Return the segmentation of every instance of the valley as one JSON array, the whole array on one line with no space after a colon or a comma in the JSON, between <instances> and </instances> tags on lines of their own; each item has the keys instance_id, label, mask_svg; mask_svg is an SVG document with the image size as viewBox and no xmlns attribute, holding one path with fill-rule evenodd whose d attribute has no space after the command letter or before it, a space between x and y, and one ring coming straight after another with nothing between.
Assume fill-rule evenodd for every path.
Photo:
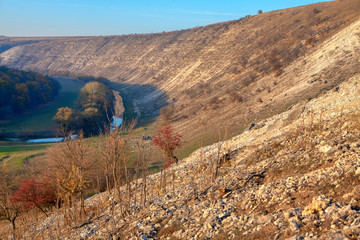
<instances>
[{"instance_id":1,"label":"valley","mask_svg":"<svg viewBox=\"0 0 360 240\"><path fill-rule=\"evenodd\" d=\"M360 0L337 0L251 15L234 20L190 29L159 33L110 36L32 38L0 37L0 65L56 76L62 87L56 100L1 125L0 134L5 136L26 137L53 136L55 125L51 120L60 106L75 107L83 83L75 78L91 82L82 92L81 107L64 113L75 113L71 123L83 121L93 125L86 137L79 133L78 138L60 143L28 143L0 141L0 217L0 239L13 237L23 239L303 239L360 239ZM98 105L110 110L108 99L114 99L114 115L122 124L98 135L92 133L99 127L88 116L100 117ZM29 182L35 185L36 198L20 195L29 190ZM61 124L66 130L70 125L64 120ZM99 82L105 83L111 90L103 86ZM91 79L101 79L95 84ZM43 197L44 193L54 198ZM103 92L95 94L101 87Z\"/></svg>"},{"instance_id":2,"label":"valley","mask_svg":"<svg viewBox=\"0 0 360 240\"><path fill-rule=\"evenodd\" d=\"M0 54L0 64L16 68L31 69L45 74L66 76L82 74L105 78L120 85L125 104L136 101L142 114L145 124L163 121L170 123L190 141L183 146L185 152L190 153L194 142L199 144L202 137L207 145L216 142L218 125L229 125L229 137L239 134L253 123L279 113L301 101L318 96L322 92L335 87L343 80L342 74L352 75L358 71L358 62L352 61L358 53L351 44L346 44L328 53L327 57L318 55L316 61L320 61L318 69L313 69L307 60L315 61L305 56L310 55L336 33L358 18L359 5L358 1L334 1L271 12L198 28L157 34L139 34L119 36L61 38L32 44L18 45ZM15 45L18 39L7 39ZM353 58L342 57L353 53ZM163 113L159 118L161 108ZM328 58L334 61L327 62ZM230 124L236 122L241 124Z\"/></svg>"}]
</instances>

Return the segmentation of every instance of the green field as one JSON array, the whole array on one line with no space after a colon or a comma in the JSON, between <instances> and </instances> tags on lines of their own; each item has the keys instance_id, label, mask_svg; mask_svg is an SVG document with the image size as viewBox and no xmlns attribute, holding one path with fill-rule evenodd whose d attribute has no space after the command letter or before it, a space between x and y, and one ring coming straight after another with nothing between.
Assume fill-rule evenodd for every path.
<instances>
[{"instance_id":1,"label":"green field","mask_svg":"<svg viewBox=\"0 0 360 240\"><path fill-rule=\"evenodd\" d=\"M48 131L56 131L56 126L52 119L55 114L59 108L67 106L69 107L73 107L75 103L78 96L79 91L84 84L80 81L76 80L61 78L57 78L62 87L57 97L53 101L30 112L16 117L16 118L10 120L6 123L0 125L0 132L5 133L14 133L14 137L22 133L32 133Z\"/></svg>"},{"instance_id":2,"label":"green field","mask_svg":"<svg viewBox=\"0 0 360 240\"><path fill-rule=\"evenodd\" d=\"M45 150L49 145L50 144L33 144L17 142L4 141L0 141L0 166L4 166L17 169L23 165L24 161L28 159L42 156L44 154Z\"/></svg>"}]
</instances>

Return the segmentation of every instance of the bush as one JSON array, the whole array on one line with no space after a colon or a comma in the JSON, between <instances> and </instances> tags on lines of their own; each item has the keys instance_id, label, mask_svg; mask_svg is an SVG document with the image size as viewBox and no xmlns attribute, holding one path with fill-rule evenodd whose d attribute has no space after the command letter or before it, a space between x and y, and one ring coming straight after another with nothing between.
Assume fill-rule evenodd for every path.
<instances>
[{"instance_id":1,"label":"bush","mask_svg":"<svg viewBox=\"0 0 360 240\"><path fill-rule=\"evenodd\" d=\"M48 179L44 179L37 181L33 178L29 179L22 180L21 186L14 194L14 195L11 199L12 202L21 204L25 210L37 207L36 208L40 209L47 217L47 214L44 209L46 206L55 204L56 198L55 192L50 183Z\"/></svg>"},{"instance_id":2,"label":"bush","mask_svg":"<svg viewBox=\"0 0 360 240\"><path fill-rule=\"evenodd\" d=\"M169 158L175 158L174 153L175 149L181 146L181 138L182 138L179 134L174 132L173 128L170 126L165 126L165 127L161 129L157 132L153 138L153 142L156 146L160 148L165 156Z\"/></svg>"},{"instance_id":3,"label":"bush","mask_svg":"<svg viewBox=\"0 0 360 240\"><path fill-rule=\"evenodd\" d=\"M228 93L229 97L230 97L231 101L235 103L236 102L241 102L243 101L243 97L237 92L236 91L232 91Z\"/></svg>"}]
</instances>

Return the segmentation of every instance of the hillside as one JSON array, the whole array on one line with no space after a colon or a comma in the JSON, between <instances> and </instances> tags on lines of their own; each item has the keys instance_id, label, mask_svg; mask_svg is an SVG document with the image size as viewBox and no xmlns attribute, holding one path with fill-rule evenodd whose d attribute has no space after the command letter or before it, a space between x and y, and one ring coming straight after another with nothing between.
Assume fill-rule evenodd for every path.
<instances>
[{"instance_id":1,"label":"hillside","mask_svg":"<svg viewBox=\"0 0 360 240\"><path fill-rule=\"evenodd\" d=\"M132 204L125 209L127 187L121 188L125 202L117 202L116 192L96 194L85 201L87 220L82 223L68 225L66 218L76 210L57 211L43 220L20 226L24 232L23 239L51 239L55 238L84 239L253 239L358 239L360 230L360 198L359 194L360 154L360 127L359 123L360 101L360 74L345 79L336 89L328 91L321 96L306 103L298 103L290 110L260 122L257 126L232 139L199 149L179 164L168 169L168 188L159 190L160 173L147 177L147 201L143 204L143 180L131 182ZM229 154L228 161L222 164L217 178L213 178L215 163L225 153Z\"/></svg>"},{"instance_id":2,"label":"hillside","mask_svg":"<svg viewBox=\"0 0 360 240\"><path fill-rule=\"evenodd\" d=\"M64 38L15 46L0 54L0 64L49 74L67 76L88 75L110 79L112 88L120 89L127 111L137 109L144 127L135 129L132 134L118 134L114 131L100 138L69 141L49 149L38 164L30 161L27 171L31 177L39 173L46 173L57 189L61 207L45 205L47 212L31 208L16 218L17 236L22 239L296 239L360 239L360 0L341 0L270 12L233 21L181 31L155 34L100 37ZM182 151L191 154L163 171L153 174L152 164L164 165L165 159L153 151L154 145L140 136L170 122L183 137L184 145ZM0 221L0 238L7 238L11 230L10 222ZM91 193L84 190L87 184L92 184ZM6 186L6 178L5 174L0 180ZM131 142L129 151L123 142ZM15 201L14 208L22 209ZM113 185L113 190L104 191Z\"/></svg>"},{"instance_id":3,"label":"hillside","mask_svg":"<svg viewBox=\"0 0 360 240\"><path fill-rule=\"evenodd\" d=\"M16 46L33 44L41 42L45 42L50 41L56 39L53 37L21 37L13 38L4 36L0 36L0 53L3 52L7 51L7 50L12 48ZM62 39L61 37L56 37L57 40ZM68 39L70 38L65 38Z\"/></svg>"},{"instance_id":4,"label":"hillside","mask_svg":"<svg viewBox=\"0 0 360 240\"><path fill-rule=\"evenodd\" d=\"M355 59L359 53L349 41L358 37L353 33L345 43L335 42L340 47L323 54L319 51L315 57L314 52L336 33L356 20L359 16L360 4L358 0L344 0L317 4L271 12L227 22L186 30L156 34L58 39L13 47L0 55L0 64L22 69L29 69L43 73L59 75L81 74L105 77L116 83L137 102L145 120L151 120L158 115L161 107L170 105L162 111L162 119L173 124L189 142L185 147L190 148L202 136L207 144L215 141L216 129L219 124L229 124L231 137L238 134L252 123L281 112L300 101L317 96L322 91L336 87L344 79L343 75L350 76L359 71L359 64ZM313 58L306 58L306 54L312 54ZM317 62L315 69L312 62Z\"/></svg>"}]
</instances>

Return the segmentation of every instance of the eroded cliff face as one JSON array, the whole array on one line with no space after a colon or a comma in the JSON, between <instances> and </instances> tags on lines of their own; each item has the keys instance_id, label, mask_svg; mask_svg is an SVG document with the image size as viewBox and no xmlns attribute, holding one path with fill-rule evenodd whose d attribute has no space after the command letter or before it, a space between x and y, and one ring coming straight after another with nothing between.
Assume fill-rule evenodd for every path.
<instances>
[{"instance_id":1,"label":"eroded cliff face","mask_svg":"<svg viewBox=\"0 0 360 240\"><path fill-rule=\"evenodd\" d=\"M250 123L283 111L297 102L316 96L324 90L335 87L347 77L357 72L359 68L359 51L358 24L350 25L359 17L360 1L335 1L261 14L234 21L186 30L158 34L58 39L13 47L0 55L0 64L22 69L29 69L50 74L81 74L104 77L114 82L121 83L121 87L130 92L131 97L136 99L145 116L158 112L164 101L169 105L163 112L162 119L171 123L186 137L193 140L198 138L205 133L214 134L217 125L230 125L230 134L235 134L241 131ZM342 30L342 35L334 35Z\"/></svg>"}]
</instances>

